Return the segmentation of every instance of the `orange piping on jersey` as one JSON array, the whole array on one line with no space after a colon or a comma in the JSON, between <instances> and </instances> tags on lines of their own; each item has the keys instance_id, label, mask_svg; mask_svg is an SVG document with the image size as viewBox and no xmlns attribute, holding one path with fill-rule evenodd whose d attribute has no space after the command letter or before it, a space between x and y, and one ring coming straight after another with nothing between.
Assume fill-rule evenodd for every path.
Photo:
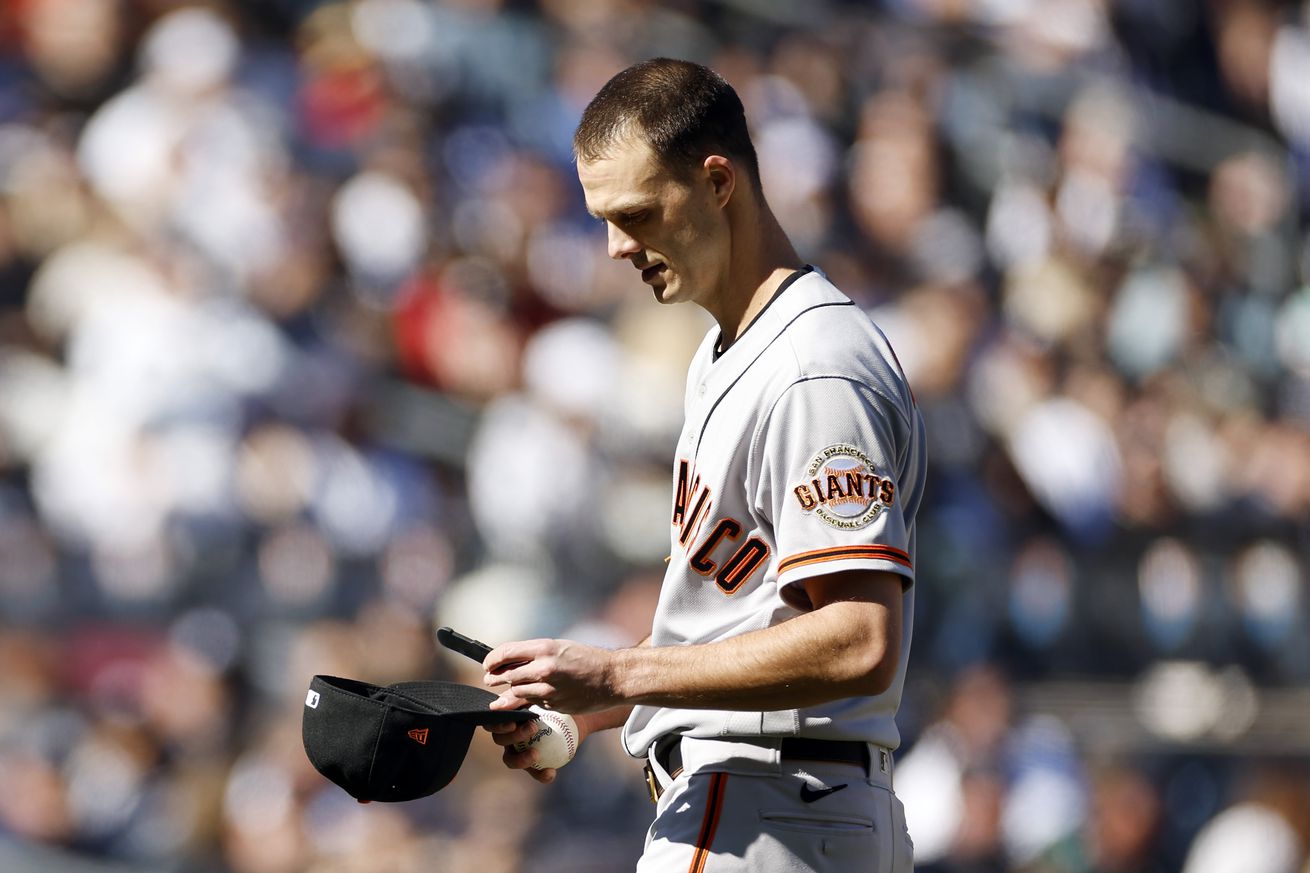
<instances>
[{"instance_id":1,"label":"orange piping on jersey","mask_svg":"<svg viewBox=\"0 0 1310 873\"><path fill-rule=\"evenodd\" d=\"M779 574L798 567L823 562L848 559L876 559L887 560L914 569L908 553L894 547L879 545L857 545L825 548L796 554L782 560L779 565Z\"/></svg>"},{"instance_id":2,"label":"orange piping on jersey","mask_svg":"<svg viewBox=\"0 0 1310 873\"><path fill-rule=\"evenodd\" d=\"M712 773L706 810L688 873L703 873L710 855L710 850L721 814L723 796L727 778L727 773Z\"/></svg>"}]
</instances>

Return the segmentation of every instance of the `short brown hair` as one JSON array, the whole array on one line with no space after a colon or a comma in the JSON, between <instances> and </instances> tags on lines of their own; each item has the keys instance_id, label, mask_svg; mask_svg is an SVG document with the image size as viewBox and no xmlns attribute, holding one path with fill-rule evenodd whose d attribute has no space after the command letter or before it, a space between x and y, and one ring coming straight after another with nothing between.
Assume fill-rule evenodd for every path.
<instances>
[{"instance_id":1,"label":"short brown hair","mask_svg":"<svg viewBox=\"0 0 1310 873\"><path fill-rule=\"evenodd\" d=\"M599 159L621 137L630 132L646 141L663 165L678 173L698 165L710 154L720 154L745 162L755 188L759 186L758 159L749 133L742 104L734 89L718 73L696 63L667 58L655 58L628 67L609 80L587 106L573 139L574 157L582 161Z\"/></svg>"}]
</instances>

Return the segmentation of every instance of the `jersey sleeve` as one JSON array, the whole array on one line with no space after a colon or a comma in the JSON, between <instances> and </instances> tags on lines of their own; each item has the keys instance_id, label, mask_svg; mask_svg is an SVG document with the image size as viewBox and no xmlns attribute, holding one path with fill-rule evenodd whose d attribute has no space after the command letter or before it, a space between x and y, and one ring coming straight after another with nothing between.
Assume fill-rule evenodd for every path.
<instances>
[{"instance_id":1,"label":"jersey sleeve","mask_svg":"<svg viewBox=\"0 0 1310 873\"><path fill-rule=\"evenodd\" d=\"M863 384L838 376L797 381L785 390L762 425L753 453L758 463L754 496L755 508L772 526L778 563L778 585L786 598L788 587L808 578L854 569L888 570L904 576L908 586L914 579L912 545L906 521L902 483L897 479L908 449L907 425L893 404Z\"/></svg>"}]
</instances>

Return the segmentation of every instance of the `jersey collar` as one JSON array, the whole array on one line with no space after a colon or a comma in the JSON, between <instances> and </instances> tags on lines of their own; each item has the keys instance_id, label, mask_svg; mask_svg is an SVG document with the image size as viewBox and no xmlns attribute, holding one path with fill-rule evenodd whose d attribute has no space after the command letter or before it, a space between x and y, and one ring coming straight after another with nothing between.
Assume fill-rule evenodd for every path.
<instances>
[{"instance_id":1,"label":"jersey collar","mask_svg":"<svg viewBox=\"0 0 1310 873\"><path fill-rule=\"evenodd\" d=\"M818 268L808 266L788 277L766 306L728 349L716 357L710 349L710 361L699 372L699 384L696 388L693 417L700 420L703 429L721 400L750 368L796 319L809 310L829 306L854 306L853 302L832 285Z\"/></svg>"},{"instance_id":2,"label":"jersey collar","mask_svg":"<svg viewBox=\"0 0 1310 873\"><path fill-rule=\"evenodd\" d=\"M854 306L853 302L828 281L826 275L816 267L808 265L787 278L771 299L731 346L720 354L713 356L710 371L718 378L719 371L740 373L750 366L768 346L772 344L791 323L803 313L815 308L836 305Z\"/></svg>"},{"instance_id":3,"label":"jersey collar","mask_svg":"<svg viewBox=\"0 0 1310 873\"><path fill-rule=\"evenodd\" d=\"M792 272L779 286L767 302L737 337L732 345L737 345L751 328L755 326L779 297L792 285L803 276L817 269L808 264ZM712 354L712 361L717 361L726 351L721 351L723 335L721 329L715 342Z\"/></svg>"}]
</instances>

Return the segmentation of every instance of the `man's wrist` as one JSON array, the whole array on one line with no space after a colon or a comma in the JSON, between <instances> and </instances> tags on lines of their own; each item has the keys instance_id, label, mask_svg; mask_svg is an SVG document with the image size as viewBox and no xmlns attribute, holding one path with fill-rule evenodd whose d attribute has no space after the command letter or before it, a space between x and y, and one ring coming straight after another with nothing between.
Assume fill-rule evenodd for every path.
<instances>
[{"instance_id":1,"label":"man's wrist","mask_svg":"<svg viewBox=\"0 0 1310 873\"><path fill-rule=\"evenodd\" d=\"M645 669L645 655L651 655L651 646L635 646L630 649L616 649L609 667L609 687L615 704L619 707L630 707L630 705L641 703L641 696L647 691L643 687L643 669Z\"/></svg>"},{"instance_id":2,"label":"man's wrist","mask_svg":"<svg viewBox=\"0 0 1310 873\"><path fill-rule=\"evenodd\" d=\"M580 713L572 716L579 732L578 743L593 733L609 729L610 725L606 719L606 712L598 713Z\"/></svg>"}]
</instances>

